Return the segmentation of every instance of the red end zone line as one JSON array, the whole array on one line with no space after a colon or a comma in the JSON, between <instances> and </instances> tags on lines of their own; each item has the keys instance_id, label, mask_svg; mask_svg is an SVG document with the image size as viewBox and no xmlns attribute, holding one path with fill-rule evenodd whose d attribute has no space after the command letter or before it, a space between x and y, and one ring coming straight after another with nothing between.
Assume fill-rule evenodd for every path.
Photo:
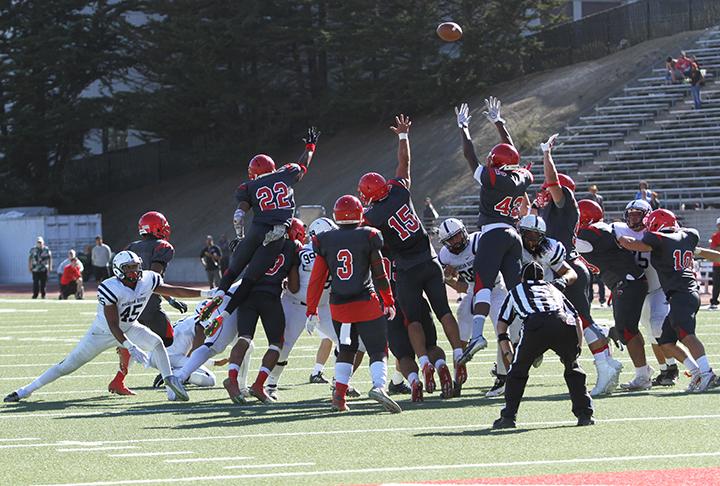
<instances>
[{"instance_id":1,"label":"red end zone line","mask_svg":"<svg viewBox=\"0 0 720 486\"><path fill-rule=\"evenodd\" d=\"M593 485L618 486L637 485L670 486L704 486L720 483L720 468L716 467L691 468L656 470L627 471L600 473L566 474L505 477L428 481L421 484L454 484L503 485L565 485L570 486ZM406 483L416 485L422 483Z\"/></svg>"}]
</instances>

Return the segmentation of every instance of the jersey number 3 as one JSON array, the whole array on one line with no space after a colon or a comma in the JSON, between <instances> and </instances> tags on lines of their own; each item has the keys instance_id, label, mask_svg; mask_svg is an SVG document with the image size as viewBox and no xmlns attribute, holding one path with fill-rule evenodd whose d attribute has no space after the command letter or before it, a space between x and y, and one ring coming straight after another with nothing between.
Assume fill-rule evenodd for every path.
<instances>
[{"instance_id":1,"label":"jersey number 3","mask_svg":"<svg viewBox=\"0 0 720 486\"><path fill-rule=\"evenodd\" d=\"M420 229L420 223L416 216L410 209L408 205L403 205L395 214L389 218L388 223L398 234L399 238L403 241L407 240L411 235Z\"/></svg>"},{"instance_id":2,"label":"jersey number 3","mask_svg":"<svg viewBox=\"0 0 720 486\"><path fill-rule=\"evenodd\" d=\"M263 186L257 189L256 194L260 207L261 211L266 211L278 209L285 209L293 207L290 201L290 192L288 186L283 182L276 182L271 189L267 186Z\"/></svg>"},{"instance_id":3,"label":"jersey number 3","mask_svg":"<svg viewBox=\"0 0 720 486\"><path fill-rule=\"evenodd\" d=\"M338 266L336 272L337 276L342 280L348 280L352 277L353 273L353 257L351 252L347 249L342 249L338 251L337 256Z\"/></svg>"},{"instance_id":4,"label":"jersey number 3","mask_svg":"<svg viewBox=\"0 0 720 486\"><path fill-rule=\"evenodd\" d=\"M504 198L493 207L497 212L503 216L508 217L508 216L517 219L519 215L519 208L524 198L523 196L519 196L513 199L512 196L507 196Z\"/></svg>"},{"instance_id":5,"label":"jersey number 3","mask_svg":"<svg viewBox=\"0 0 720 486\"><path fill-rule=\"evenodd\" d=\"M682 254L680 249L673 251L674 269L676 271L681 271L684 269L688 269L692 270L694 266L693 252L689 250L685 250Z\"/></svg>"}]
</instances>

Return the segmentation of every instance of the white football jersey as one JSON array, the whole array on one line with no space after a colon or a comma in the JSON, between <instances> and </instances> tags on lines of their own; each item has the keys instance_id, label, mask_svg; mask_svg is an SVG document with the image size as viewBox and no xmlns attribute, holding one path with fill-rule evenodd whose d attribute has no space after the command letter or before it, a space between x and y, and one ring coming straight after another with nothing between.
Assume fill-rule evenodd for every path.
<instances>
[{"instance_id":1,"label":"white football jersey","mask_svg":"<svg viewBox=\"0 0 720 486\"><path fill-rule=\"evenodd\" d=\"M316 256L313 250L311 242L303 246L299 252L300 264L298 269L299 273L299 279L300 287L297 293L287 292L299 303L305 303L311 275ZM329 293L330 283L329 278L324 287L318 306L329 305Z\"/></svg>"},{"instance_id":2,"label":"white football jersey","mask_svg":"<svg viewBox=\"0 0 720 486\"><path fill-rule=\"evenodd\" d=\"M547 237L541 244L544 247L538 255L532 255L523 246L522 255L522 262L525 264L534 261L540 264L543 268L545 276L545 280L549 281L555 278L553 271L557 272L561 268L566 256L566 251L563 244L553 238Z\"/></svg>"},{"instance_id":3,"label":"white football jersey","mask_svg":"<svg viewBox=\"0 0 720 486\"><path fill-rule=\"evenodd\" d=\"M187 356L191 348L195 333L196 315L192 315L187 317L186 317L177 322L173 329L174 333L173 344L167 348L168 355L174 355Z\"/></svg>"},{"instance_id":4,"label":"white football jersey","mask_svg":"<svg viewBox=\"0 0 720 486\"><path fill-rule=\"evenodd\" d=\"M661 287L657 272L651 264L651 252L633 252L638 265L644 270L648 283L648 291L653 292ZM637 240L641 240L645 234L645 230L637 232L629 228L625 222L616 222L611 224L612 229L616 237L625 236L632 237Z\"/></svg>"},{"instance_id":5,"label":"white football jersey","mask_svg":"<svg viewBox=\"0 0 720 486\"><path fill-rule=\"evenodd\" d=\"M101 327L109 328L104 314L104 306L117 305L120 321L120 327L124 332L136 321L147 304L150 297L158 286L163 284L163 280L160 274L150 270L144 270L134 289L125 285L116 277L112 277L103 281L98 287L97 294L98 303L97 312L94 324Z\"/></svg>"},{"instance_id":6,"label":"white football jersey","mask_svg":"<svg viewBox=\"0 0 720 486\"><path fill-rule=\"evenodd\" d=\"M481 232L477 231L469 235L468 240L468 244L463 251L458 254L451 253L444 245L440 250L438 257L439 261L444 267L447 266L454 268L458 273L459 278L464 281L471 287L467 290L471 294L474 284L474 262L480 240ZM504 285L501 273L499 272L495 282L495 286Z\"/></svg>"}]
</instances>

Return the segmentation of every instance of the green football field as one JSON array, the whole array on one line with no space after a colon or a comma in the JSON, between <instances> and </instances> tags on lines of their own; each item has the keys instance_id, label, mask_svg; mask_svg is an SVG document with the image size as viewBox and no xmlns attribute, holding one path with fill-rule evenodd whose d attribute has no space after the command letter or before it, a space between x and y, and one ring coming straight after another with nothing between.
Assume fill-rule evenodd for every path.
<instances>
[{"instance_id":1,"label":"green football field","mask_svg":"<svg viewBox=\"0 0 720 486\"><path fill-rule=\"evenodd\" d=\"M496 356L494 342L468 365L470 377L460 398L444 401L435 393L420 404L412 404L407 396L400 397L403 414L381 413L377 404L364 398L350 401L351 413L339 415L330 411L328 386L307 383L319 338L303 335L292 355L282 383L280 404L232 405L221 386L213 389L189 388L191 402L167 402L164 392L150 388L156 371L133 365L127 383L139 393L133 397L109 396L105 387L116 371L115 351L108 351L72 375L41 389L25 402L0 405L0 484L159 484L175 482L246 484L352 484L474 480L488 484L556 484L543 475L574 473L614 473L601 476L585 476L595 484L621 484L611 478L627 477L627 484L677 484L670 471L623 476L622 471L692 468L683 477L697 478L696 484L712 484L720 461L718 391L690 395L683 392L688 378L682 377L678 386L637 393L621 393L595 400L597 423L594 427L575 428L558 359L548 354L543 365L532 372L518 419L518 430L493 432L488 429L502 407L503 399L486 399L483 394L493 383L489 372ZM93 320L95 301L34 301L23 299L0 299L0 392L4 395L25 384L68 353ZM698 333L705 342L711 362L720 362L720 314L700 311ZM360 368L353 384L366 393L370 385L367 366ZM596 375L586 349L581 360L592 386ZM626 353L614 352L626 367L621 379L632 379L632 366ZM260 330L252 368L256 368L265 341ZM578 476L558 476L557 484L579 484ZM597 320L609 320L608 310L595 310ZM216 369L220 383L225 370Z\"/></svg>"}]
</instances>

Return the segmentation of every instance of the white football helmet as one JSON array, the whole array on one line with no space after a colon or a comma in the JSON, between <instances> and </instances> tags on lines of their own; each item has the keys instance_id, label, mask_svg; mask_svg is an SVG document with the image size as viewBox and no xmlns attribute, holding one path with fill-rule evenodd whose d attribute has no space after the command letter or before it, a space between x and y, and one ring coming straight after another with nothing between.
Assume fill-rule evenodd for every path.
<instances>
[{"instance_id":1,"label":"white football helmet","mask_svg":"<svg viewBox=\"0 0 720 486\"><path fill-rule=\"evenodd\" d=\"M521 219L519 223L519 229L524 230L534 231L544 235L546 232L546 224L542 217L532 214L528 214Z\"/></svg>"},{"instance_id":2,"label":"white football helmet","mask_svg":"<svg viewBox=\"0 0 720 486\"><path fill-rule=\"evenodd\" d=\"M456 218L448 218L441 223L439 227L438 233L441 243L445 246L452 252L456 254L462 252L468 244L468 238L469 238L467 230L462 221ZM453 245L449 244L449 240L454 239L452 238L459 234L464 235L461 241Z\"/></svg>"},{"instance_id":3,"label":"white football helmet","mask_svg":"<svg viewBox=\"0 0 720 486\"><path fill-rule=\"evenodd\" d=\"M137 282L142 276L142 259L135 253L129 250L125 250L120 252L113 258L112 265L113 274L120 280L126 280L130 282Z\"/></svg>"},{"instance_id":4,"label":"white football helmet","mask_svg":"<svg viewBox=\"0 0 720 486\"><path fill-rule=\"evenodd\" d=\"M313 221L308 228L308 234L310 238L316 235L332 230L338 229L337 225L334 221L329 218L325 217L321 217Z\"/></svg>"},{"instance_id":5,"label":"white football helmet","mask_svg":"<svg viewBox=\"0 0 720 486\"><path fill-rule=\"evenodd\" d=\"M636 199L631 201L626 205L623 218L629 228L635 231L639 231L644 228L644 217L652 211L652 208L646 200L642 199Z\"/></svg>"}]
</instances>

